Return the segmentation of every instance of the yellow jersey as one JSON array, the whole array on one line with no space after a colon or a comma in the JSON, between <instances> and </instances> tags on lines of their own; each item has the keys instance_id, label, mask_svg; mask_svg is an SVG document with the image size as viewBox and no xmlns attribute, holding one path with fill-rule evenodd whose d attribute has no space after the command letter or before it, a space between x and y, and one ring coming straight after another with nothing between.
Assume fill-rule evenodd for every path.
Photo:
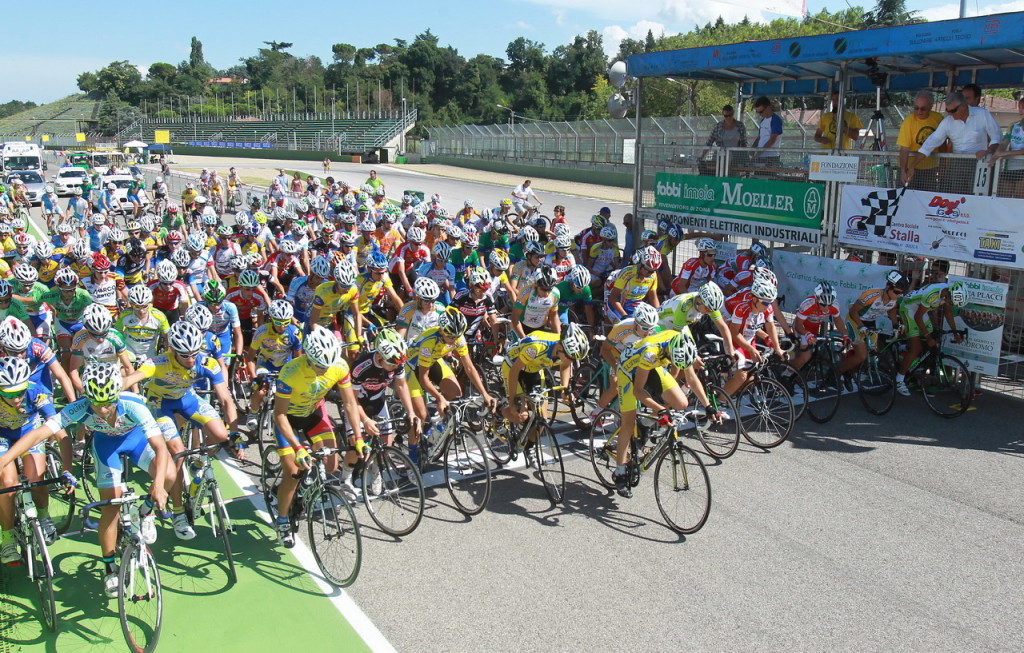
<instances>
[{"instance_id":1,"label":"yellow jersey","mask_svg":"<svg viewBox=\"0 0 1024 653\"><path fill-rule=\"evenodd\" d=\"M288 415L299 417L307 417L313 414L329 390L334 387L347 388L351 387L350 369L347 363L342 359L335 365L327 369L324 374L319 375L310 364L307 357L303 355L290 361L283 366L278 377L276 387L277 396L289 399Z\"/></svg>"},{"instance_id":2,"label":"yellow jersey","mask_svg":"<svg viewBox=\"0 0 1024 653\"><path fill-rule=\"evenodd\" d=\"M630 375L639 369L651 370L657 368L662 368L672 364L668 344L681 331L671 330L665 330L646 337L627 347L620 357L620 370Z\"/></svg>"},{"instance_id":3,"label":"yellow jersey","mask_svg":"<svg viewBox=\"0 0 1024 653\"><path fill-rule=\"evenodd\" d=\"M553 333L541 331L535 331L528 336L520 340L508 350L507 359L510 365L518 361L523 364L523 370L530 373L536 373L544 369L559 367L561 363L554 350L560 341L560 336Z\"/></svg>"},{"instance_id":4,"label":"yellow jersey","mask_svg":"<svg viewBox=\"0 0 1024 653\"><path fill-rule=\"evenodd\" d=\"M623 269L615 280L614 287L621 290L621 302L625 308L629 309L638 302L644 300L650 291L657 292L657 274L653 273L644 278L639 278L638 266L632 265Z\"/></svg>"},{"instance_id":5,"label":"yellow jersey","mask_svg":"<svg viewBox=\"0 0 1024 653\"><path fill-rule=\"evenodd\" d=\"M382 291L388 288L393 288L393 283L387 273L381 275L380 280L374 280L371 273L368 271L358 275L356 282L356 287L358 290L358 304L359 312L363 314L367 313L374 302Z\"/></svg>"},{"instance_id":6,"label":"yellow jersey","mask_svg":"<svg viewBox=\"0 0 1024 653\"><path fill-rule=\"evenodd\" d=\"M459 357L468 356L468 345L464 336L460 336L454 343L450 345L444 342L438 327L434 326L425 330L418 341L412 346L407 364L408 372L415 375L418 367L429 368L450 353L454 352Z\"/></svg>"},{"instance_id":7,"label":"yellow jersey","mask_svg":"<svg viewBox=\"0 0 1024 653\"><path fill-rule=\"evenodd\" d=\"M340 293L336 292L336 285L333 280L322 283L314 290L313 305L320 307L318 325L329 326L338 312L348 309L359 297L359 290L354 286L349 288Z\"/></svg>"},{"instance_id":8,"label":"yellow jersey","mask_svg":"<svg viewBox=\"0 0 1024 653\"><path fill-rule=\"evenodd\" d=\"M144 378L152 379L146 390L147 396L152 399L180 399L186 395L195 392L193 387L198 380L204 378L209 379L212 387L225 382L219 361L203 353L199 353L192 368L186 368L178 363L173 353L169 352L148 360L138 369Z\"/></svg>"}]
</instances>

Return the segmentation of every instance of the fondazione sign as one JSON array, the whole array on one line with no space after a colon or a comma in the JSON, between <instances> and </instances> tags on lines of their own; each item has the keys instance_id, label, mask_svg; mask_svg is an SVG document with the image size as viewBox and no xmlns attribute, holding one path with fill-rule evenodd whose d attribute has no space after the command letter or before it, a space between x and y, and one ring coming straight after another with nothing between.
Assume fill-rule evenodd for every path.
<instances>
[{"instance_id":1,"label":"fondazione sign","mask_svg":"<svg viewBox=\"0 0 1024 653\"><path fill-rule=\"evenodd\" d=\"M741 235L759 239L807 245L818 245L820 240L823 206L823 186L819 184L768 180L713 177L658 173L655 180L655 203L659 214L665 213L685 227L727 234Z\"/></svg>"}]
</instances>

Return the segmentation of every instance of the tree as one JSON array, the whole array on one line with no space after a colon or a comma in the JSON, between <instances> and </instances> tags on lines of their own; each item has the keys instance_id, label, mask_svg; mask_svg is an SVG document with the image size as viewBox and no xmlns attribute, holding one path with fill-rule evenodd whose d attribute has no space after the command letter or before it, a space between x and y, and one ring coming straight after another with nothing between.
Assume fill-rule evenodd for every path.
<instances>
[{"instance_id":1,"label":"tree","mask_svg":"<svg viewBox=\"0 0 1024 653\"><path fill-rule=\"evenodd\" d=\"M137 68L126 60L113 62L96 73L96 85L94 90L106 95L113 93L120 98L125 98L135 101L137 89L143 78Z\"/></svg>"},{"instance_id":2,"label":"tree","mask_svg":"<svg viewBox=\"0 0 1024 653\"><path fill-rule=\"evenodd\" d=\"M198 69L206 64L203 53L203 47L201 42L197 37L193 36L191 40L191 48L189 62L190 66L194 69Z\"/></svg>"},{"instance_id":3,"label":"tree","mask_svg":"<svg viewBox=\"0 0 1024 653\"><path fill-rule=\"evenodd\" d=\"M116 93L110 92L100 107L98 118L99 129L104 136L114 136L119 130L132 124L142 116L139 109L121 100Z\"/></svg>"},{"instance_id":4,"label":"tree","mask_svg":"<svg viewBox=\"0 0 1024 653\"><path fill-rule=\"evenodd\" d=\"M97 90L98 82L96 73L92 72L84 72L78 75L76 82L79 89L86 93L91 93Z\"/></svg>"},{"instance_id":5,"label":"tree","mask_svg":"<svg viewBox=\"0 0 1024 653\"><path fill-rule=\"evenodd\" d=\"M293 47L293 43L289 42L265 41L263 43L270 46L271 50L275 52L280 52L286 49Z\"/></svg>"},{"instance_id":6,"label":"tree","mask_svg":"<svg viewBox=\"0 0 1024 653\"><path fill-rule=\"evenodd\" d=\"M158 62L151 65L147 71L147 75L150 80L161 80L169 83L177 74L177 68L171 64Z\"/></svg>"},{"instance_id":7,"label":"tree","mask_svg":"<svg viewBox=\"0 0 1024 653\"><path fill-rule=\"evenodd\" d=\"M4 104L0 105L0 118L6 117L25 110L31 109L39 105L30 101L24 102L22 101L12 100Z\"/></svg>"},{"instance_id":8,"label":"tree","mask_svg":"<svg viewBox=\"0 0 1024 653\"><path fill-rule=\"evenodd\" d=\"M864 27L873 27L890 26L924 22L924 19L918 18L918 11L907 11L905 0L878 0L876 6L870 11L863 15L863 21Z\"/></svg>"}]
</instances>

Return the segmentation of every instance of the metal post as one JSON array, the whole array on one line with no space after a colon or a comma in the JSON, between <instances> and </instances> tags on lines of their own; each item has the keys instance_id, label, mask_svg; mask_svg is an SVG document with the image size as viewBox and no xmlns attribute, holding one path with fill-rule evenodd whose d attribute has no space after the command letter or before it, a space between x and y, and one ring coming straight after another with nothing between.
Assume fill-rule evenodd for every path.
<instances>
[{"instance_id":1,"label":"metal post","mask_svg":"<svg viewBox=\"0 0 1024 653\"><path fill-rule=\"evenodd\" d=\"M643 150L641 142L641 132L642 114L641 110L643 79L639 78L634 92L635 110L635 129L634 180L633 216L634 247L640 247L643 223L638 213L642 203L642 184Z\"/></svg>"}]
</instances>

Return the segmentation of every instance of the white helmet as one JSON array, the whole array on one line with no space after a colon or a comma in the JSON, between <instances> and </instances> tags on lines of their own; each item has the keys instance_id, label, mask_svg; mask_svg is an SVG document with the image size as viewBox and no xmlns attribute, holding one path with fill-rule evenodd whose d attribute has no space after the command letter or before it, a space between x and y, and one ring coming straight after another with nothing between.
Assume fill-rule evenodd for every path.
<instances>
[{"instance_id":1,"label":"white helmet","mask_svg":"<svg viewBox=\"0 0 1024 653\"><path fill-rule=\"evenodd\" d=\"M89 305L84 311L82 319L82 326L94 335L105 335L110 329L113 323L113 319L109 309L102 305L93 303Z\"/></svg>"},{"instance_id":2,"label":"white helmet","mask_svg":"<svg viewBox=\"0 0 1024 653\"><path fill-rule=\"evenodd\" d=\"M298 253L301 248L299 243L293 240L284 240L279 243L279 248L281 253L293 255Z\"/></svg>"},{"instance_id":3,"label":"white helmet","mask_svg":"<svg viewBox=\"0 0 1024 653\"><path fill-rule=\"evenodd\" d=\"M355 269L349 260L343 260L335 265L333 272L335 282L340 286L346 288L352 287L355 283L357 274Z\"/></svg>"},{"instance_id":4,"label":"white helmet","mask_svg":"<svg viewBox=\"0 0 1024 653\"><path fill-rule=\"evenodd\" d=\"M524 254L528 256L533 255L544 255L544 246L538 241L526 241L523 247Z\"/></svg>"},{"instance_id":5,"label":"white helmet","mask_svg":"<svg viewBox=\"0 0 1024 653\"><path fill-rule=\"evenodd\" d=\"M288 301L281 299L275 299L270 304L268 308L268 315L272 320L279 321L291 320L294 314L293 306Z\"/></svg>"},{"instance_id":6,"label":"white helmet","mask_svg":"<svg viewBox=\"0 0 1024 653\"><path fill-rule=\"evenodd\" d=\"M777 298L778 294L777 287L766 279L762 277L755 277L751 286L751 294L755 297L767 303L773 302Z\"/></svg>"},{"instance_id":7,"label":"white helmet","mask_svg":"<svg viewBox=\"0 0 1024 653\"><path fill-rule=\"evenodd\" d=\"M716 241L710 238L702 238L697 241L696 245L696 249L701 252L710 251L718 252L718 245Z\"/></svg>"},{"instance_id":8,"label":"white helmet","mask_svg":"<svg viewBox=\"0 0 1024 653\"><path fill-rule=\"evenodd\" d=\"M318 255L312 259L310 266L312 274L323 279L328 279L331 275L331 266L330 259L323 255Z\"/></svg>"},{"instance_id":9,"label":"white helmet","mask_svg":"<svg viewBox=\"0 0 1024 653\"><path fill-rule=\"evenodd\" d=\"M574 285L580 288L584 288L590 285L592 278L590 271L584 265L575 265L566 276L569 281Z\"/></svg>"},{"instance_id":10,"label":"white helmet","mask_svg":"<svg viewBox=\"0 0 1024 653\"><path fill-rule=\"evenodd\" d=\"M426 301L435 301L440 294L440 289L437 283L429 277L419 276L414 283L414 294L420 299Z\"/></svg>"},{"instance_id":11,"label":"white helmet","mask_svg":"<svg viewBox=\"0 0 1024 653\"><path fill-rule=\"evenodd\" d=\"M635 324L649 329L657 326L659 319L659 314L658 310L649 304L641 301L635 306L633 316Z\"/></svg>"},{"instance_id":12,"label":"white helmet","mask_svg":"<svg viewBox=\"0 0 1024 653\"><path fill-rule=\"evenodd\" d=\"M814 295L819 305L828 306L835 304L837 297L834 288L830 282L826 281L822 281L815 287Z\"/></svg>"},{"instance_id":13,"label":"white helmet","mask_svg":"<svg viewBox=\"0 0 1024 653\"><path fill-rule=\"evenodd\" d=\"M0 346L4 349L7 354L18 354L27 351L32 339L32 333L25 323L12 316L7 316L0 324Z\"/></svg>"},{"instance_id":14,"label":"white helmet","mask_svg":"<svg viewBox=\"0 0 1024 653\"><path fill-rule=\"evenodd\" d=\"M407 240L411 242L418 243L422 243L425 238L425 233L423 229L419 227L411 227L407 233Z\"/></svg>"},{"instance_id":15,"label":"white helmet","mask_svg":"<svg viewBox=\"0 0 1024 653\"><path fill-rule=\"evenodd\" d=\"M13 275L15 279L25 285L30 286L38 280L38 271L30 264L22 262L16 264L13 269Z\"/></svg>"},{"instance_id":16,"label":"white helmet","mask_svg":"<svg viewBox=\"0 0 1024 653\"><path fill-rule=\"evenodd\" d=\"M703 304L712 312L720 310L724 304L724 296L719 286L713 282L709 282L700 287L698 293Z\"/></svg>"},{"instance_id":17,"label":"white helmet","mask_svg":"<svg viewBox=\"0 0 1024 653\"><path fill-rule=\"evenodd\" d=\"M556 236L554 239L554 245L556 249L567 249L571 248L572 242L570 237L566 235Z\"/></svg>"},{"instance_id":18,"label":"white helmet","mask_svg":"<svg viewBox=\"0 0 1024 653\"><path fill-rule=\"evenodd\" d=\"M617 228L613 225L607 225L601 229L600 234L601 238L606 239L613 240L617 240L618 236L617 232Z\"/></svg>"},{"instance_id":19,"label":"white helmet","mask_svg":"<svg viewBox=\"0 0 1024 653\"><path fill-rule=\"evenodd\" d=\"M177 353L183 355L193 355L199 353L203 347L204 341L203 332L194 324L190 321L184 320L176 321L171 327L168 333L168 346Z\"/></svg>"},{"instance_id":20,"label":"white helmet","mask_svg":"<svg viewBox=\"0 0 1024 653\"><path fill-rule=\"evenodd\" d=\"M213 317L212 313L206 305L198 303L191 305L186 311L185 319L196 326L204 332L211 328L213 321Z\"/></svg>"},{"instance_id":21,"label":"white helmet","mask_svg":"<svg viewBox=\"0 0 1024 653\"><path fill-rule=\"evenodd\" d=\"M439 242L434 245L433 254L436 260L441 261L447 261L451 258L452 249L450 245L444 242Z\"/></svg>"},{"instance_id":22,"label":"white helmet","mask_svg":"<svg viewBox=\"0 0 1024 653\"><path fill-rule=\"evenodd\" d=\"M142 284L138 284L131 287L128 291L127 296L128 302L134 306L147 306L153 302L153 294L150 288Z\"/></svg>"},{"instance_id":23,"label":"white helmet","mask_svg":"<svg viewBox=\"0 0 1024 653\"><path fill-rule=\"evenodd\" d=\"M170 283L176 280L178 276L178 272L177 267L171 260L163 259L156 265L158 281L165 283Z\"/></svg>"},{"instance_id":24,"label":"white helmet","mask_svg":"<svg viewBox=\"0 0 1024 653\"><path fill-rule=\"evenodd\" d=\"M489 265L500 271L508 269L510 262L507 253L499 249L494 249L488 256L488 261Z\"/></svg>"},{"instance_id":25,"label":"white helmet","mask_svg":"<svg viewBox=\"0 0 1024 653\"><path fill-rule=\"evenodd\" d=\"M206 248L206 237L201 233L192 232L185 241L185 247L188 251L195 252L199 252Z\"/></svg>"},{"instance_id":26,"label":"white helmet","mask_svg":"<svg viewBox=\"0 0 1024 653\"><path fill-rule=\"evenodd\" d=\"M522 228L520 232L520 236L523 241L528 242L534 242L539 241L539 235L535 229L531 226L527 226Z\"/></svg>"},{"instance_id":27,"label":"white helmet","mask_svg":"<svg viewBox=\"0 0 1024 653\"><path fill-rule=\"evenodd\" d=\"M562 331L560 341L567 355L574 360L581 360L586 357L590 350L590 344L588 339L582 328L578 325L573 323L568 323Z\"/></svg>"},{"instance_id":28,"label":"white helmet","mask_svg":"<svg viewBox=\"0 0 1024 653\"><path fill-rule=\"evenodd\" d=\"M11 357L0 358L0 387L13 392L20 391L26 388L31 374L31 369L27 360L23 358Z\"/></svg>"},{"instance_id":29,"label":"white helmet","mask_svg":"<svg viewBox=\"0 0 1024 653\"><path fill-rule=\"evenodd\" d=\"M332 332L320 325L315 325L304 341L303 346L305 354L312 364L319 367L328 368L334 366L341 360L342 348L338 340Z\"/></svg>"}]
</instances>

